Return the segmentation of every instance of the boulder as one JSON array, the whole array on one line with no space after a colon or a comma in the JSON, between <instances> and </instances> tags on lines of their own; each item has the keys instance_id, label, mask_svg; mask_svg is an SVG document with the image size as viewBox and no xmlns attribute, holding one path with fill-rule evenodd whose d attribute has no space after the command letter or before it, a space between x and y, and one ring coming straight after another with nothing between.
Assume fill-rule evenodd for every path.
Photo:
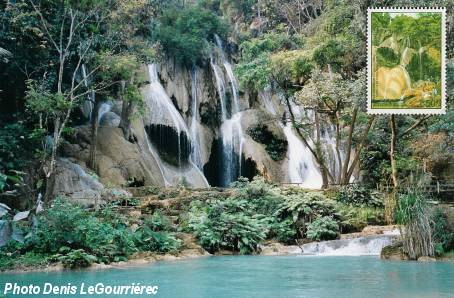
<instances>
[{"instance_id":1,"label":"boulder","mask_svg":"<svg viewBox=\"0 0 454 298\"><path fill-rule=\"evenodd\" d=\"M56 177L55 186L53 192L54 196L61 196L69 198L87 206L91 206L101 203L101 199L104 187L95 177L88 174L80 165L73 163L67 159L63 158L57 159L56 170Z\"/></svg>"},{"instance_id":2,"label":"boulder","mask_svg":"<svg viewBox=\"0 0 454 298\"><path fill-rule=\"evenodd\" d=\"M383 248L380 255L381 259L390 260L408 260L410 259L408 255L403 251L402 242L399 241L391 245L387 246Z\"/></svg>"},{"instance_id":3,"label":"boulder","mask_svg":"<svg viewBox=\"0 0 454 298\"><path fill-rule=\"evenodd\" d=\"M435 262L436 260L435 258L427 256L422 256L418 258L417 261L420 262Z\"/></svg>"},{"instance_id":4,"label":"boulder","mask_svg":"<svg viewBox=\"0 0 454 298\"><path fill-rule=\"evenodd\" d=\"M114 127L118 127L120 123L121 118L116 113L112 112L106 112L100 120L100 125L103 126Z\"/></svg>"}]
</instances>

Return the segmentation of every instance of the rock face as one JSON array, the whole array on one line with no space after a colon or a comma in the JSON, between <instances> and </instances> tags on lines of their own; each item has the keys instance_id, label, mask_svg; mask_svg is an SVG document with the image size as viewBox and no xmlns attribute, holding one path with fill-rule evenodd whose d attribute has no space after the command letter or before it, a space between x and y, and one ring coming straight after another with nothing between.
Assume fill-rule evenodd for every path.
<instances>
[{"instance_id":1,"label":"rock face","mask_svg":"<svg viewBox=\"0 0 454 298\"><path fill-rule=\"evenodd\" d=\"M381 259L390 260L409 260L409 258L407 254L403 251L402 246L402 242L397 242L394 244L390 245L383 248L380 254Z\"/></svg>"},{"instance_id":2,"label":"rock face","mask_svg":"<svg viewBox=\"0 0 454 298\"><path fill-rule=\"evenodd\" d=\"M97 203L101 203L102 194L104 187L97 179L87 173L80 165L73 163L67 159L62 158L57 161L56 170L56 178L55 187L53 193L56 196L68 197L84 205L93 205Z\"/></svg>"}]
</instances>

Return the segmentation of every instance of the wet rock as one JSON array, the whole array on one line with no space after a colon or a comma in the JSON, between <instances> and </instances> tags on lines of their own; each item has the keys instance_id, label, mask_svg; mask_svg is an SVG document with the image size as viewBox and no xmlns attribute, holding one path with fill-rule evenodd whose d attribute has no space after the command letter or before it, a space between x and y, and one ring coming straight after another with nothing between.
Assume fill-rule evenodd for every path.
<instances>
[{"instance_id":1,"label":"wet rock","mask_svg":"<svg viewBox=\"0 0 454 298\"><path fill-rule=\"evenodd\" d=\"M397 242L397 243L387 246L385 246L382 250L380 254L381 259L390 260L409 260L409 259L408 255L404 252L402 246L402 242Z\"/></svg>"},{"instance_id":2,"label":"wet rock","mask_svg":"<svg viewBox=\"0 0 454 298\"><path fill-rule=\"evenodd\" d=\"M301 254L302 252L301 248L295 245L285 245L278 242L272 242L261 245L260 246L260 254L262 255L271 256L286 255Z\"/></svg>"},{"instance_id":3,"label":"wet rock","mask_svg":"<svg viewBox=\"0 0 454 298\"><path fill-rule=\"evenodd\" d=\"M420 262L435 262L436 260L435 258L427 256L422 256L418 258L417 261Z\"/></svg>"},{"instance_id":4,"label":"wet rock","mask_svg":"<svg viewBox=\"0 0 454 298\"><path fill-rule=\"evenodd\" d=\"M116 113L112 112L108 112L103 115L102 119L100 119L100 125L103 126L114 127L118 127L120 123L121 119Z\"/></svg>"}]
</instances>

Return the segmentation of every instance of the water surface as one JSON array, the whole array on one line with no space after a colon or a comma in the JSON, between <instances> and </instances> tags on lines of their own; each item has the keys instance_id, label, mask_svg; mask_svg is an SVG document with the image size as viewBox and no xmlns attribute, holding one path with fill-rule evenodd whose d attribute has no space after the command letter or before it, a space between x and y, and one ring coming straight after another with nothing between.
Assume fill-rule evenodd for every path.
<instances>
[{"instance_id":1,"label":"water surface","mask_svg":"<svg viewBox=\"0 0 454 298\"><path fill-rule=\"evenodd\" d=\"M159 286L157 297L320 297L454 297L454 262L438 262L430 263L381 261L377 256L347 257L288 256L271 257L267 256L226 256L224 257L206 257L188 260L156 263L140 267L94 271L81 271L17 274L0 274L0 286L2 293L5 282L16 282L22 284L42 284L49 281L56 285L66 285L69 281L75 286L83 282L94 285L101 282L107 285L127 285L135 282ZM90 297L81 295L58 296L48 295L44 297ZM11 297L31 297L29 296L7 296ZM145 295L133 297L151 297Z\"/></svg>"}]
</instances>

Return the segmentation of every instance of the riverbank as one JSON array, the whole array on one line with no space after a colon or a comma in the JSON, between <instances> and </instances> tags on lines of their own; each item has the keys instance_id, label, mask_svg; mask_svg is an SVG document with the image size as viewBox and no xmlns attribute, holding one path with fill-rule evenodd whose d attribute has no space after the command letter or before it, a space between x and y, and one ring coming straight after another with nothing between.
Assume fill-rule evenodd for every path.
<instances>
[{"instance_id":1,"label":"riverbank","mask_svg":"<svg viewBox=\"0 0 454 298\"><path fill-rule=\"evenodd\" d=\"M392 225L390 226L367 226L360 232L341 235L339 240L316 242L305 241L306 243L299 245L287 245L274 240L269 240L259 246L256 255L269 256L283 256L309 254L316 254L323 255L323 248L319 251L309 251L309 247L315 245L319 247L334 247L339 250L339 255L370 254L370 247L368 254L367 247L370 240L374 241L376 237L391 235L396 232L396 227ZM161 261L170 261L183 260L211 256L215 256L238 255L238 252L226 250L220 250L213 254L208 253L204 248L199 245L195 236L187 233L178 233L177 236L182 242L180 251L165 254L148 251L137 252L130 255L128 260L106 264L104 263L93 263L84 268L77 268L77 270L100 270L116 268L126 268L146 265ZM15 268L0 271L3 273L27 273L42 272L73 271L59 262L45 264L28 266L20 265ZM358 241L364 245L365 250L357 250L357 244L353 244ZM381 247L379 246L374 248L373 254L378 255ZM355 250L347 254L344 251L346 248ZM378 243L374 245L382 245Z\"/></svg>"}]
</instances>

